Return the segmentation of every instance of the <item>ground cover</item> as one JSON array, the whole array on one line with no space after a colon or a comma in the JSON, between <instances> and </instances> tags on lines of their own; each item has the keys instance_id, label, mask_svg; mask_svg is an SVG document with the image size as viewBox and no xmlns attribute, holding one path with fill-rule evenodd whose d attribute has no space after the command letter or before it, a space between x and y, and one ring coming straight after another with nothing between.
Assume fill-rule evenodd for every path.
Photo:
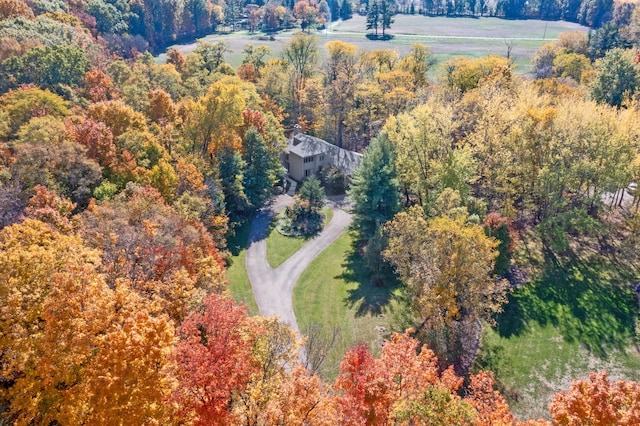
<instances>
[{"instance_id":1,"label":"ground cover","mask_svg":"<svg viewBox=\"0 0 640 426\"><path fill-rule=\"evenodd\" d=\"M294 288L293 305L298 324L302 332L314 325L319 326L322 334L329 337L335 327L340 329L337 341L327 357L321 373L326 379L333 379L336 375L339 363L347 349L359 342L366 342L374 353L379 353L383 338L388 336L390 330L401 329L401 319L404 305L401 300L397 284L378 287L371 284L369 276L364 271L360 262L361 257L353 249L353 236L346 232L316 258L305 271Z\"/></svg>"},{"instance_id":2,"label":"ground cover","mask_svg":"<svg viewBox=\"0 0 640 426\"><path fill-rule=\"evenodd\" d=\"M227 277L231 293L237 301L246 305L250 314L257 315L259 312L253 293L251 285L246 269L246 252L249 233L251 226L251 219L241 223L236 229L235 235L228 240L228 244L231 256L227 270Z\"/></svg>"},{"instance_id":3,"label":"ground cover","mask_svg":"<svg viewBox=\"0 0 640 426\"><path fill-rule=\"evenodd\" d=\"M330 40L340 40L356 45L360 50L393 49L404 55L409 52L411 42L422 42L430 47L437 61L434 73L442 63L455 56L481 57L490 54L505 56L510 48L510 55L517 67L517 72L526 74L530 69L530 61L537 49L545 43L555 40L561 32L580 30L586 32L587 28L577 24L562 21L512 20L484 17L479 18L427 17L419 15L396 15L390 33L395 37L387 41L366 39L366 19L362 16L356 15L350 20L333 23L329 31L323 30L317 32L321 56L325 55L323 45ZM274 57L278 57L292 36L301 30L295 29L274 34L273 40L261 33L251 35L247 30L230 34L213 34L200 39L209 42L226 41L232 51L225 56L228 63L237 68L241 63L243 50L246 44L265 45L271 49ZM195 43L172 46L186 53L190 52L196 47ZM166 55L162 54L156 59L160 62L166 61Z\"/></svg>"},{"instance_id":4,"label":"ground cover","mask_svg":"<svg viewBox=\"0 0 640 426\"><path fill-rule=\"evenodd\" d=\"M535 278L512 293L503 313L497 316L497 326L493 329L486 328L476 367L493 370L515 413L524 419L547 416L547 407L553 393L566 389L574 379L587 377L589 371L607 370L613 379L640 380L640 356L637 343L638 301L629 284L638 281L638 271L611 255L591 249L584 249L589 244L581 244L582 250L561 256L528 241L529 264L540 268Z\"/></svg>"},{"instance_id":5,"label":"ground cover","mask_svg":"<svg viewBox=\"0 0 640 426\"><path fill-rule=\"evenodd\" d=\"M275 269L283 263L308 242L310 237L292 237L286 236L277 231L276 228L277 220L275 220L270 227L266 242L267 250L267 259L271 267ZM333 215L333 210L327 207L322 210L325 216L324 223L325 227L330 222Z\"/></svg>"}]
</instances>

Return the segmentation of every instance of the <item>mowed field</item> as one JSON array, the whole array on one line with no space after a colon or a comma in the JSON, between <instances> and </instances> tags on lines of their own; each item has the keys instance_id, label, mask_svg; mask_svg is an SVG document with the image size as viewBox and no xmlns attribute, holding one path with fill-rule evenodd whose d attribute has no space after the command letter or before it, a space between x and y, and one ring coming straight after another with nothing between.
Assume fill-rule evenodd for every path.
<instances>
[{"instance_id":1,"label":"mowed field","mask_svg":"<svg viewBox=\"0 0 640 426\"><path fill-rule=\"evenodd\" d=\"M559 21L521 20L510 20L486 17L478 18L429 17L417 15L394 15L395 21L388 33L394 35L393 39L386 41L366 39L366 20L364 16L354 15L353 20L333 22L330 29L316 32L318 39L321 55L324 55L324 43L333 40L341 40L355 45L361 50L394 49L402 55L408 53L412 42L420 42L429 46L437 62L434 72L447 60L456 56L481 57L489 54L506 56L509 48L518 73L523 74L529 72L531 59L539 47L546 43L556 40L561 32L576 31L588 32L588 28L574 23ZM297 29L278 33L272 41L262 33L249 34L246 30L230 34L213 34L199 40L211 42L226 41L232 51L226 55L226 61L235 67L241 64L243 50L247 44L265 45L270 48L274 57L278 57L293 35L301 30ZM171 46L188 54L196 47L197 43ZM159 62L164 62L166 55L162 54L157 57Z\"/></svg>"}]
</instances>

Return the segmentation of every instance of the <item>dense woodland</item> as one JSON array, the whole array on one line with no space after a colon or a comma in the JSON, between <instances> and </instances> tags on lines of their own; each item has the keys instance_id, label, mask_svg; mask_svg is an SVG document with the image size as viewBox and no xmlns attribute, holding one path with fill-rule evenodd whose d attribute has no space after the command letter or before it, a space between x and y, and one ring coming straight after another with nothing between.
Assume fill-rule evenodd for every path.
<instances>
[{"instance_id":1,"label":"dense woodland","mask_svg":"<svg viewBox=\"0 0 640 426\"><path fill-rule=\"evenodd\" d=\"M426 77L433 62L429 47L416 43L405 57L390 49L363 51L341 41L328 42L326 59L319 61L318 40L311 34L296 34L279 58L272 58L267 46L246 46L242 65L235 70L225 62L226 44L202 43L188 56L170 49L167 64L157 64L147 50L219 29L245 25L257 14L255 29L275 30L288 25L311 29L300 9L326 7L326 3L246 4L241 2L0 0L0 424L469 424L518 424L488 372L470 374L480 328L491 326L513 290L543 268L511 259L519 243L536 241L548 261L560 265L585 256L612 259L632 277L613 290L633 321L638 315L631 284L638 280L640 232L639 194L626 187L640 179L640 56L640 8L631 3L589 2L562 4L493 5L497 15L572 19L600 28L589 35L571 32L542 48L533 60L534 76L517 76L506 57L458 58L443 65L436 79ZM284 171L280 163L287 131L296 123L307 132L366 155L350 187L358 246L376 286L400 279L409 303L412 329L391 334L377 359L365 343L347 352L332 384L298 361L303 340L275 319L250 315L231 298L225 276L228 237L278 190ZM605 373L596 373L555 396L549 410L556 424L639 424L640 384L610 381ZM442 11L427 3L416 5L428 13L483 14L485 8L475 3ZM618 339L634 339L634 331L611 329ZM330 2L340 17L345 3Z\"/></svg>"}]
</instances>

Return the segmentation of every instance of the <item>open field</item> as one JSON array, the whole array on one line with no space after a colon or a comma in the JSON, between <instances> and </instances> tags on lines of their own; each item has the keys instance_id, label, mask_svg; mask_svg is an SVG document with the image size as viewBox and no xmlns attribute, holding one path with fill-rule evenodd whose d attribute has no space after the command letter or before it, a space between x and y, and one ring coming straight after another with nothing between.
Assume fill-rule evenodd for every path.
<instances>
[{"instance_id":1,"label":"open field","mask_svg":"<svg viewBox=\"0 0 640 426\"><path fill-rule=\"evenodd\" d=\"M548 416L547 407L553 393L567 389L573 380L586 377L590 371L607 370L612 379L640 380L640 353L638 345L638 301L629 284L639 280L638 271L614 254L606 255L587 248L587 243L568 256L558 256L527 234L516 257L526 257L526 265L537 265L534 278L527 284L516 289L511 295L503 313L496 317L497 325L492 331L487 328L478 360L478 367L493 370L515 413L524 419Z\"/></svg>"},{"instance_id":2,"label":"open field","mask_svg":"<svg viewBox=\"0 0 640 426\"><path fill-rule=\"evenodd\" d=\"M549 418L548 405L554 393L566 390L575 379L587 377L590 371L607 371L611 379L640 380L640 357L634 349L624 350L612 349L606 357L601 357L588 350L577 341L567 341L553 324L542 325L533 321L527 328L526 332L505 338L494 330L487 328L483 339L480 358L477 362L484 368L494 371L500 390L507 398L511 408L520 419Z\"/></svg>"},{"instance_id":3,"label":"open field","mask_svg":"<svg viewBox=\"0 0 640 426\"><path fill-rule=\"evenodd\" d=\"M340 361L347 350L358 342L366 342L374 353L379 353L383 337L387 336L391 329L398 328L397 319L402 311L397 295L398 291L395 286L377 287L370 283L367 275L363 273L358 263L359 256L352 254L352 234L345 233L315 259L300 278L294 289L293 306L300 329L303 333L312 324L320 325L323 333L328 336L334 327L340 328L338 341L327 357L321 373L325 378L334 379L338 369Z\"/></svg>"},{"instance_id":4,"label":"open field","mask_svg":"<svg viewBox=\"0 0 640 426\"><path fill-rule=\"evenodd\" d=\"M389 31L395 37L388 41L370 40L366 38L366 20L364 16L354 15L353 20L333 22L330 30L317 32L320 47L330 40L341 40L355 45L362 50L384 49L388 48L397 50L401 54L408 53L411 43L420 42L430 46L438 65L455 56L481 57L490 54L506 56L508 47L512 46L511 55L519 73L527 73L530 68L530 61L537 49L545 43L555 40L561 32L577 30L587 32L587 28L574 23L559 21L521 20L510 20L486 17L478 18L428 17L417 15L396 15L394 23ZM200 40L212 42L225 41L233 51L227 54L226 59L232 66L236 67L241 64L243 50L246 44L267 45L276 58L290 39L299 29L277 33L274 41L259 39L265 38L263 34L250 34L246 31L229 34L213 34ZM190 52L196 47L195 43L172 46L186 53ZM160 62L166 60L166 55L162 54L157 57Z\"/></svg>"}]
</instances>

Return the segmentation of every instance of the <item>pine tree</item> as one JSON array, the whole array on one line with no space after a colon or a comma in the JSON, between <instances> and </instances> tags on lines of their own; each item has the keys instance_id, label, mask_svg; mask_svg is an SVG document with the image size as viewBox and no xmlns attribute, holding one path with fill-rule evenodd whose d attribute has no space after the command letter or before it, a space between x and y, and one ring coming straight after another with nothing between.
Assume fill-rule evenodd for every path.
<instances>
[{"instance_id":1,"label":"pine tree","mask_svg":"<svg viewBox=\"0 0 640 426\"><path fill-rule=\"evenodd\" d=\"M367 19L367 30L374 29L376 37L378 34L379 18L379 6L377 0L372 0L368 2Z\"/></svg>"},{"instance_id":2,"label":"pine tree","mask_svg":"<svg viewBox=\"0 0 640 426\"><path fill-rule=\"evenodd\" d=\"M388 2L387 0L383 0L380 5L381 24L382 28L383 39L385 34L385 29L389 29L391 25L394 21L392 18L393 12L393 5Z\"/></svg>"},{"instance_id":3,"label":"pine tree","mask_svg":"<svg viewBox=\"0 0 640 426\"><path fill-rule=\"evenodd\" d=\"M353 12L351 0L343 0L341 4L340 9L339 16L340 14L340 19L345 20L351 19L353 15Z\"/></svg>"},{"instance_id":4,"label":"pine tree","mask_svg":"<svg viewBox=\"0 0 640 426\"><path fill-rule=\"evenodd\" d=\"M244 190L252 207L257 208L261 207L270 194L270 190L282 176L282 167L276 152L268 149L266 142L260 133L253 126L245 134L243 141L243 148L244 152L243 159L246 163L243 179Z\"/></svg>"},{"instance_id":5,"label":"pine tree","mask_svg":"<svg viewBox=\"0 0 640 426\"><path fill-rule=\"evenodd\" d=\"M361 164L354 174L348 195L353 203L354 221L360 240L369 240L375 233L377 227L393 218L401 209L401 201L396 166L395 151L385 132L381 133L378 138L374 139L366 150Z\"/></svg>"}]
</instances>

